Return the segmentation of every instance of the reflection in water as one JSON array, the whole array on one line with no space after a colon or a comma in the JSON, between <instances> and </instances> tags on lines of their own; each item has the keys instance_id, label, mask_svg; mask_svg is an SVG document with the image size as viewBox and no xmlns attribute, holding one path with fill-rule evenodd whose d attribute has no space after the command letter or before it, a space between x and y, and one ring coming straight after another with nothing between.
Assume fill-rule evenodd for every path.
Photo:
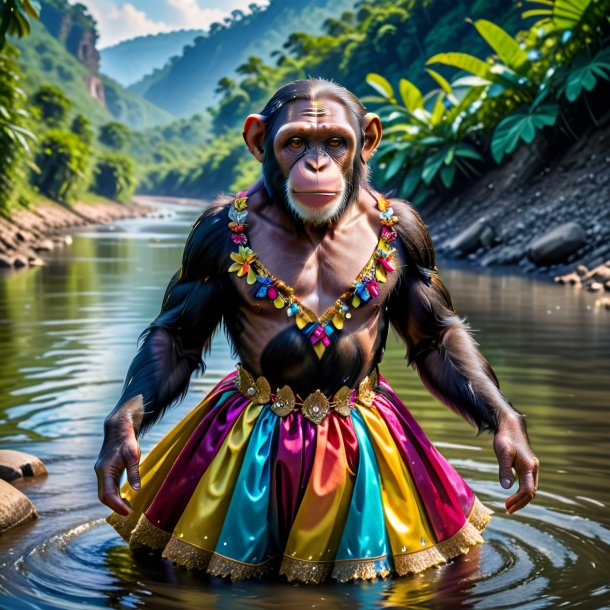
<instances>
[{"instance_id":1,"label":"reflection in water","mask_svg":"<svg viewBox=\"0 0 610 610\"><path fill-rule=\"evenodd\" d=\"M270 609L277 608L420 608L444 610L474 608L608 608L610 601L607 567L610 559L608 467L610 364L610 316L594 308L595 295L511 275L478 274L439 265L459 313L471 323L483 352L500 378L502 389L517 408L527 413L531 440L542 465L539 495L531 506L509 518L502 509L508 494L497 482L497 467L488 435L475 436L472 428L429 396L416 375L404 367L404 349L391 339L381 369L441 451L462 474L482 500L497 512L484 535L486 543L450 564L417 576L360 584L307 586L267 580L232 584L173 566L149 551L129 549L104 520L109 511L98 502L93 467L101 443L102 421L116 401L140 331L157 314L165 285L178 266L186 232L197 213L196 209L167 207L171 218L126 221L116 228L78 234L70 248L54 254L46 268L0 274L0 437L3 446L37 454L47 463L49 477L16 483L37 505L41 519L0 536L0 607L9 609L134 608ZM205 378L194 378L187 398L141 441L144 455L234 365L223 335L216 337Z\"/></svg>"}]
</instances>

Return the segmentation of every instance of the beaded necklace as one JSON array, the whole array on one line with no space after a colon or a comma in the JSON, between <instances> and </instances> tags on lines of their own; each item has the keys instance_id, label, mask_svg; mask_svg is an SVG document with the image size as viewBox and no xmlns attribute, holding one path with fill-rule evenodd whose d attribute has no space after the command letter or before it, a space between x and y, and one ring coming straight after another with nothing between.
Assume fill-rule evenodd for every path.
<instances>
[{"instance_id":1,"label":"beaded necklace","mask_svg":"<svg viewBox=\"0 0 610 610\"><path fill-rule=\"evenodd\" d=\"M381 232L375 251L349 288L320 317L312 310L301 303L294 293L294 289L273 275L264 265L248 245L248 238L245 232L247 216L247 193L243 191L238 193L229 210L231 239L239 249L229 255L233 262L227 271L236 273L238 277L245 277L248 284L253 286L255 299L270 299L277 309L285 309L288 317L293 318L297 327L309 338L317 357L321 359L326 349L351 317L350 308L356 308L379 296L379 282L386 283L388 273L395 271L391 263L395 249L392 245L398 236L392 227L398 220L388 200L381 194L376 203L382 226Z\"/></svg>"}]
</instances>

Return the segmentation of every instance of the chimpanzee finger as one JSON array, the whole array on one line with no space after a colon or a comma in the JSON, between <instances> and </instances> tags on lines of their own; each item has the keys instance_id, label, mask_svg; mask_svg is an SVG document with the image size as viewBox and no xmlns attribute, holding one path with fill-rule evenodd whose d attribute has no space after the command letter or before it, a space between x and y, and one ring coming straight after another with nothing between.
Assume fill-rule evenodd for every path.
<instances>
[{"instance_id":1,"label":"chimpanzee finger","mask_svg":"<svg viewBox=\"0 0 610 610\"><path fill-rule=\"evenodd\" d=\"M495 450L499 465L499 478L501 485L504 489L508 489L514 484L513 464L515 457L515 449L508 439L503 436L498 434L494 440L494 450Z\"/></svg>"},{"instance_id":2,"label":"chimpanzee finger","mask_svg":"<svg viewBox=\"0 0 610 610\"><path fill-rule=\"evenodd\" d=\"M120 497L119 490L119 479L114 475L108 472L102 473L100 484L100 488L98 492L100 501L116 512L124 516L128 515L131 511L130 505Z\"/></svg>"},{"instance_id":3,"label":"chimpanzee finger","mask_svg":"<svg viewBox=\"0 0 610 610\"><path fill-rule=\"evenodd\" d=\"M507 513L511 514L527 505L534 497L536 493L536 487L534 475L532 471L525 473L519 478L519 488L517 493L507 499L506 504Z\"/></svg>"},{"instance_id":4,"label":"chimpanzee finger","mask_svg":"<svg viewBox=\"0 0 610 610\"><path fill-rule=\"evenodd\" d=\"M139 472L139 463L135 462L128 465L126 469L127 473L127 478L130 485L133 489L137 491L141 488L141 484Z\"/></svg>"}]
</instances>

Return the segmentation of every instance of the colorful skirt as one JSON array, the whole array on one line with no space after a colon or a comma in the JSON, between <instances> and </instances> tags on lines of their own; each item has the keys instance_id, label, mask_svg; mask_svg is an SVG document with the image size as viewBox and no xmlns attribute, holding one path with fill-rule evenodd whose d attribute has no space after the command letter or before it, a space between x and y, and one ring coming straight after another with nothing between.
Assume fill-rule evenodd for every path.
<instances>
[{"instance_id":1,"label":"colorful skirt","mask_svg":"<svg viewBox=\"0 0 610 610\"><path fill-rule=\"evenodd\" d=\"M369 401L355 400L347 417L333 411L317 426L297 407L282 418L271 407L271 403L257 404L236 387L237 372L227 376L153 448L140 464L141 489L135 492L126 481L120 492L133 508L128 517L112 512L106 519L133 548L143 546L159 550L162 556L178 564L235 580L272 573L284 575L290 580L319 583L330 577L343 581L417 573L458 556L483 540L480 532L486 527L491 511L481 504L464 480L440 454L386 381L380 376Z\"/></svg>"}]
</instances>

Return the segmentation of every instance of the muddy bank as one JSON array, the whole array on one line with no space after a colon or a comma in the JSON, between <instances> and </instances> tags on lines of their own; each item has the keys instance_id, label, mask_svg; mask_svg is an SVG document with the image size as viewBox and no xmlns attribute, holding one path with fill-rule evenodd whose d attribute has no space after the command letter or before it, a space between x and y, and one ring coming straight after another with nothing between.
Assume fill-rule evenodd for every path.
<instances>
[{"instance_id":1,"label":"muddy bank","mask_svg":"<svg viewBox=\"0 0 610 610\"><path fill-rule=\"evenodd\" d=\"M421 213L431 232L438 254L444 258L461 260L475 267L507 266L522 272L535 274L550 280L573 271L577 265L585 265L589 271L610 260L610 123L603 128L589 133L544 164L539 160L531 147L522 147L507 165L485 174L483 178L453 198L436 199L422 206Z\"/></svg>"},{"instance_id":2,"label":"muddy bank","mask_svg":"<svg viewBox=\"0 0 610 610\"><path fill-rule=\"evenodd\" d=\"M80 202L67 206L51 202L46 201L38 203L30 209L20 208L5 216L0 216L0 268L20 268L45 264L40 255L71 242L71 237L63 235L64 230L77 226L101 224L122 219L139 217L152 213L157 208L141 203L119 203L110 201L85 203Z\"/></svg>"}]
</instances>

